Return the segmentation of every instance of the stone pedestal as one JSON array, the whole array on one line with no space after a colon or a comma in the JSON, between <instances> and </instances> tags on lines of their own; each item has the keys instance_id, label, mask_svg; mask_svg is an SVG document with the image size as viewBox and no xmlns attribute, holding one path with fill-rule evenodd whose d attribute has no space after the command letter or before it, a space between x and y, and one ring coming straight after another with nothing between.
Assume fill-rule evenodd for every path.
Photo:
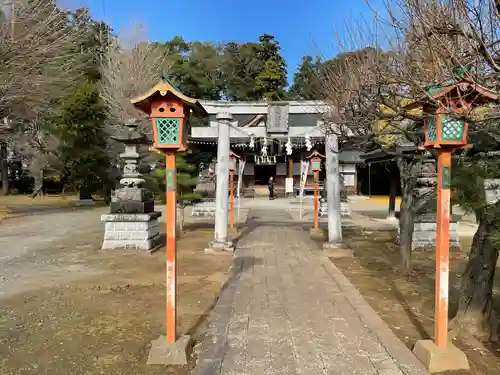
<instances>
[{"instance_id":1,"label":"stone pedestal","mask_svg":"<svg viewBox=\"0 0 500 375\"><path fill-rule=\"evenodd\" d=\"M147 365L187 365L189 352L192 345L192 341L190 335L185 335L176 340L176 342L171 344L166 344L166 336L161 336L157 339L151 342L151 348L148 356Z\"/></svg>"},{"instance_id":2,"label":"stone pedestal","mask_svg":"<svg viewBox=\"0 0 500 375\"><path fill-rule=\"evenodd\" d=\"M412 250L423 249L435 249L436 245L436 231L437 227L436 220L436 214L437 204L434 191L437 185L435 163L433 159L430 158L425 161L421 172L417 181L418 196L423 197L433 194L434 199L430 199L415 218L412 245ZM459 242L458 223L459 217L455 215L451 215L450 220L450 248L460 248ZM399 245L399 227L396 241Z\"/></svg>"},{"instance_id":3,"label":"stone pedestal","mask_svg":"<svg viewBox=\"0 0 500 375\"><path fill-rule=\"evenodd\" d=\"M211 241L205 249L205 253L208 254L213 254L229 252L234 252L234 244L230 241L226 241L222 242L218 241Z\"/></svg>"},{"instance_id":4,"label":"stone pedestal","mask_svg":"<svg viewBox=\"0 0 500 375\"><path fill-rule=\"evenodd\" d=\"M312 228L309 230L309 234L312 239L319 240L324 240L325 238L325 233L322 229L318 228Z\"/></svg>"},{"instance_id":5,"label":"stone pedestal","mask_svg":"<svg viewBox=\"0 0 500 375\"><path fill-rule=\"evenodd\" d=\"M154 211L154 200L152 192L146 189L138 187L125 187L112 193L112 201L110 207L110 213L128 213L132 214L139 213L149 213Z\"/></svg>"},{"instance_id":6,"label":"stone pedestal","mask_svg":"<svg viewBox=\"0 0 500 375\"><path fill-rule=\"evenodd\" d=\"M457 348L450 342L447 347L443 349L438 348L432 340L418 340L415 345L412 352L423 364L430 373L438 373L452 371L469 370L469 366L467 358L463 352Z\"/></svg>"},{"instance_id":7,"label":"stone pedestal","mask_svg":"<svg viewBox=\"0 0 500 375\"><path fill-rule=\"evenodd\" d=\"M160 237L158 218L161 216L161 212L153 212L149 213L125 214L115 213L105 214L101 216L101 221L105 223L105 231L102 249L113 249L122 248L126 249L149 250L157 245Z\"/></svg>"},{"instance_id":8,"label":"stone pedestal","mask_svg":"<svg viewBox=\"0 0 500 375\"><path fill-rule=\"evenodd\" d=\"M320 218L328 218L328 203L326 199L324 198L320 198L319 210L319 214ZM344 217L350 217L351 215L351 211L348 202L340 202L340 208L341 216Z\"/></svg>"},{"instance_id":9,"label":"stone pedestal","mask_svg":"<svg viewBox=\"0 0 500 375\"><path fill-rule=\"evenodd\" d=\"M412 247L413 250L430 248L434 249L436 245L436 235L437 227L435 214L427 214L418 216L415 221L413 236ZM458 228L458 218L456 215L452 215L450 219L450 248L460 248Z\"/></svg>"}]
</instances>

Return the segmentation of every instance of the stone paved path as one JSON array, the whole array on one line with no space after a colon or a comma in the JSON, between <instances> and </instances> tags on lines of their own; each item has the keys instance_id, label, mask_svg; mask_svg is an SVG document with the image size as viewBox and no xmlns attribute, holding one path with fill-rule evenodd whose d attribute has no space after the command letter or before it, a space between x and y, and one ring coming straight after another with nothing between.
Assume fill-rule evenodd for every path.
<instances>
[{"instance_id":1,"label":"stone paved path","mask_svg":"<svg viewBox=\"0 0 500 375\"><path fill-rule=\"evenodd\" d=\"M290 215L284 211L251 210L248 225L237 245L231 276L224 287L216 307L212 313L209 331L202 345L194 375L227 375L294 374L316 375L351 374L381 374L385 375L408 374L427 374L423 367L366 303L349 281L320 253L315 244L310 241L306 231L291 220Z\"/></svg>"}]
</instances>

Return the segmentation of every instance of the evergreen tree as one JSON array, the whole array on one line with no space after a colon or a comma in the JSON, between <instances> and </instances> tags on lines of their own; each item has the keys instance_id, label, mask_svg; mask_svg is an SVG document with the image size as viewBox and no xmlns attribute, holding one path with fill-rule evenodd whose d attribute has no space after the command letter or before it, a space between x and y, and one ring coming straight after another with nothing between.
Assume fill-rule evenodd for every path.
<instances>
[{"instance_id":1,"label":"evergreen tree","mask_svg":"<svg viewBox=\"0 0 500 375\"><path fill-rule=\"evenodd\" d=\"M188 159L190 154L184 153L176 153L177 185L177 206L178 210L177 219L177 228L182 234L184 222L184 209L186 205L200 198L198 194L194 192L198 179L199 170L197 164L191 164ZM166 190L166 186L165 181L166 177L166 173L163 155L158 154L158 160L159 162L156 169L156 182L161 195L161 200L166 204L166 198L165 194Z\"/></svg>"},{"instance_id":2,"label":"evergreen tree","mask_svg":"<svg viewBox=\"0 0 500 375\"><path fill-rule=\"evenodd\" d=\"M256 84L257 77L263 68L262 62L257 54L258 44L253 42L240 44L234 43L229 43L224 47L223 62L223 69L226 75L226 81L225 94L227 98L236 101L252 101L262 99L262 94L259 88Z\"/></svg>"},{"instance_id":3,"label":"evergreen tree","mask_svg":"<svg viewBox=\"0 0 500 375\"><path fill-rule=\"evenodd\" d=\"M272 100L281 100L286 98L287 73L285 61L281 55L279 43L272 35L264 34L259 38L259 42L239 43L232 42L222 45L204 42L186 42L180 37L175 37L169 42L157 45L164 50L167 58L168 74L184 94L199 99L217 100L224 99L239 101L247 101L267 99Z\"/></svg>"},{"instance_id":4,"label":"evergreen tree","mask_svg":"<svg viewBox=\"0 0 500 375\"><path fill-rule=\"evenodd\" d=\"M256 84L262 99L263 98L270 100L281 100L285 99L285 88L287 84L287 76L286 63L284 59L280 54L280 49L279 42L271 34L264 34L259 37L260 44L257 49L257 54L262 64L262 69L256 77Z\"/></svg>"},{"instance_id":5,"label":"evergreen tree","mask_svg":"<svg viewBox=\"0 0 500 375\"><path fill-rule=\"evenodd\" d=\"M54 104L57 108L56 115L50 116L45 122L45 129L59 139L59 158L63 166L61 173L62 177L80 190L81 197L90 198L90 192L97 190L107 183L106 172L109 166L109 157L107 153L107 147L105 127L105 109L99 93L98 83L101 77L100 72L100 58L109 46L110 27L104 23L95 21L89 16L88 10L83 8L75 11L72 27L84 30L77 46L85 63L82 67L82 78L77 81L69 95L58 99Z\"/></svg>"},{"instance_id":6,"label":"evergreen tree","mask_svg":"<svg viewBox=\"0 0 500 375\"><path fill-rule=\"evenodd\" d=\"M60 115L52 120L51 125L53 134L57 135L60 141L59 152L59 157L64 167L64 174L70 183L79 188L89 189L93 190L99 187L104 181L105 172L109 164L109 159L106 153L106 145L104 127L104 110L96 84L85 78L75 88L71 96L62 101L60 107Z\"/></svg>"},{"instance_id":7,"label":"evergreen tree","mask_svg":"<svg viewBox=\"0 0 500 375\"><path fill-rule=\"evenodd\" d=\"M199 171L197 165L190 162L188 153L177 153L176 156L177 182L177 193L178 203L182 205L193 200L199 199L198 195L194 193L194 190L198 181L198 175ZM165 204L165 194L166 190L165 179L166 174L164 157L162 154L158 154L157 159L156 176L158 187L161 193L161 199Z\"/></svg>"},{"instance_id":8,"label":"evergreen tree","mask_svg":"<svg viewBox=\"0 0 500 375\"><path fill-rule=\"evenodd\" d=\"M321 62L319 57L314 58L308 55L303 57L298 70L294 75L293 84L290 89L290 94L293 98L307 100L317 100L321 99L322 88L320 80L321 68Z\"/></svg>"}]
</instances>

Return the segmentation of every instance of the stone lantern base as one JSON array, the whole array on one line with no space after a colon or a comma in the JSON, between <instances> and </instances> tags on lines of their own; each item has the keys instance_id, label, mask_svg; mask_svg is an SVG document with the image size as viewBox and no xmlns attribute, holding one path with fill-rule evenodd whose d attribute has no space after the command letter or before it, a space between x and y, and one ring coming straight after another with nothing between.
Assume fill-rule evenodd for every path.
<instances>
[{"instance_id":1,"label":"stone lantern base","mask_svg":"<svg viewBox=\"0 0 500 375\"><path fill-rule=\"evenodd\" d=\"M320 199L319 208L319 216L322 218L327 218L328 216L328 206L327 199L325 198L318 198ZM351 211L348 202L343 202L342 200L340 206L341 212L341 216L344 217L350 217L351 215Z\"/></svg>"},{"instance_id":2,"label":"stone lantern base","mask_svg":"<svg viewBox=\"0 0 500 375\"><path fill-rule=\"evenodd\" d=\"M435 249L436 243L436 229L437 231L436 216L433 214L424 214L426 215L421 215L416 218L414 228L412 243L412 250L423 249ZM451 215L450 222L450 248L460 248L458 226L459 217L456 215ZM400 242L399 237L400 235L398 226L398 232L396 242L398 245Z\"/></svg>"},{"instance_id":3,"label":"stone lantern base","mask_svg":"<svg viewBox=\"0 0 500 375\"><path fill-rule=\"evenodd\" d=\"M103 214L100 220L105 223L105 229L104 240L102 245L102 249L116 249L121 248L126 249L149 250L158 244L160 236L158 219L161 215L161 212L150 212L152 213L123 214L119 213Z\"/></svg>"}]
</instances>

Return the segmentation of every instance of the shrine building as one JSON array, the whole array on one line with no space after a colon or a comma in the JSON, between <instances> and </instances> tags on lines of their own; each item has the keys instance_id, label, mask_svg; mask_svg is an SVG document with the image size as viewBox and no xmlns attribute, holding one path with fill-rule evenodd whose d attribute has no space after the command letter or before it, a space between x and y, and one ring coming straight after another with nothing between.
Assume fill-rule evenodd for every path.
<instances>
[{"instance_id":1,"label":"shrine building","mask_svg":"<svg viewBox=\"0 0 500 375\"><path fill-rule=\"evenodd\" d=\"M270 176L275 177L277 190L284 189L286 177L293 177L294 189L297 189L300 182L301 163L314 149L325 154L325 140L324 131L326 126L322 118L328 107L323 101L235 102L199 101L210 115L204 123L192 123L190 143L196 144L198 149L209 151L216 155L218 132L216 114L220 112L230 112L233 118L230 129L230 138L231 150L245 160L242 181L243 192L252 191L267 190L267 183ZM354 148L342 148L342 142L339 142L339 163L345 186L350 195L358 192L358 165L364 164L360 157L361 151ZM313 173L309 168L306 188L313 188ZM324 167L320 176L320 182L325 179ZM287 142L291 143L291 155L287 149Z\"/></svg>"}]
</instances>

